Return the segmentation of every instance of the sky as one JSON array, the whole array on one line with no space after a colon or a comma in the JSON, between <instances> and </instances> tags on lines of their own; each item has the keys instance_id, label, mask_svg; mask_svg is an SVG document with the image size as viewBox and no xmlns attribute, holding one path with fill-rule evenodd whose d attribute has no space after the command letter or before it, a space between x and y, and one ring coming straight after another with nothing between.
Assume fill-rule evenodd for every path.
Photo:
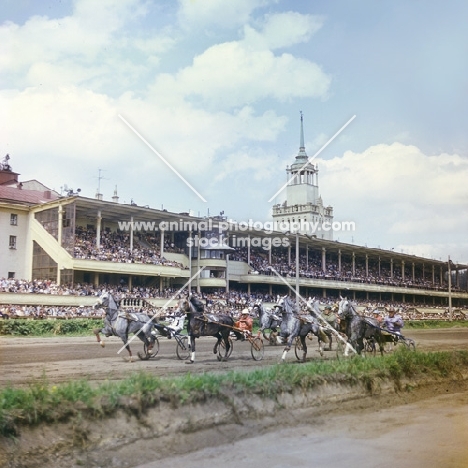
<instances>
[{"instance_id":1,"label":"sky","mask_svg":"<svg viewBox=\"0 0 468 468\"><path fill-rule=\"evenodd\" d=\"M81 196L94 197L98 188L106 200L110 200L116 187L120 201L203 216L221 214L237 221L270 221L272 205L285 201L286 191L269 200L286 182L286 166L294 162L300 144L300 117L303 113L306 152L319 169L319 190L325 205L334 207L334 220L355 222L354 232L334 232L335 240L438 259L468 263L468 27L468 3L463 0L397 0L377 2L373 0L230 0L49 0L2 0L0 19L0 158L9 153L11 166L22 180L36 179L59 192L81 188Z\"/></svg>"}]
</instances>

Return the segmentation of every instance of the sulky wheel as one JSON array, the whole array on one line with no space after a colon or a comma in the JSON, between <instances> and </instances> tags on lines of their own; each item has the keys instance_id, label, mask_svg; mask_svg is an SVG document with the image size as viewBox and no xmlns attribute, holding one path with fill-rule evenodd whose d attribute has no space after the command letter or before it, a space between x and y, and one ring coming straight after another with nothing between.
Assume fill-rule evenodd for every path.
<instances>
[{"instance_id":1,"label":"sulky wheel","mask_svg":"<svg viewBox=\"0 0 468 468\"><path fill-rule=\"evenodd\" d=\"M159 350L159 342L157 337L155 337L155 339L153 347L149 353L148 353L146 344L144 344L144 356L141 355L141 353L137 353L141 360L147 360L153 358L158 354Z\"/></svg>"},{"instance_id":2,"label":"sulky wheel","mask_svg":"<svg viewBox=\"0 0 468 468\"><path fill-rule=\"evenodd\" d=\"M263 359L264 355L264 347L263 340L259 337L257 336L251 340L251 353L252 357L255 361L259 361Z\"/></svg>"},{"instance_id":3,"label":"sulky wheel","mask_svg":"<svg viewBox=\"0 0 468 468\"><path fill-rule=\"evenodd\" d=\"M403 339L399 340L400 342L404 343L404 344L408 350L413 351L417 350L416 349L416 346L415 341L409 338L401 338Z\"/></svg>"},{"instance_id":4,"label":"sulky wheel","mask_svg":"<svg viewBox=\"0 0 468 468\"><path fill-rule=\"evenodd\" d=\"M217 356L218 361L222 361L223 359L227 359L231 356L233 348L233 342L231 338L232 337L228 337L229 344L230 344L229 352L226 356L226 350L224 340L221 341L218 347L218 351Z\"/></svg>"},{"instance_id":5,"label":"sulky wheel","mask_svg":"<svg viewBox=\"0 0 468 468\"><path fill-rule=\"evenodd\" d=\"M191 349L190 346L189 338L187 336L183 336L177 339L177 343L176 352L178 359L183 360L185 360L189 358Z\"/></svg>"}]
</instances>

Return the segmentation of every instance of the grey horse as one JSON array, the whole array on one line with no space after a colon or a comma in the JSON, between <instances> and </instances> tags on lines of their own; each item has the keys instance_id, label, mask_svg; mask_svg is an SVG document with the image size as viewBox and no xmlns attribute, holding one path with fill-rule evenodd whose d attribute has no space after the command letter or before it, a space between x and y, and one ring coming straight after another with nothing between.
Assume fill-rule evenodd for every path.
<instances>
[{"instance_id":1,"label":"grey horse","mask_svg":"<svg viewBox=\"0 0 468 468\"><path fill-rule=\"evenodd\" d=\"M138 353L139 358L144 360L149 359L151 351L155 342L155 337L152 333L154 324L149 316L143 313L133 312L128 312L119 310L117 302L114 297L110 292L104 292L99 298L94 308L104 308L106 313L104 321L104 327L101 329L94 329L93 331L96 336L98 342L103 347L106 345L100 336L100 332L107 337L112 336L116 336L121 338L129 354L129 360L132 361L132 354L127 337L132 333L137 335L140 340L144 343L145 354Z\"/></svg>"},{"instance_id":2,"label":"grey horse","mask_svg":"<svg viewBox=\"0 0 468 468\"><path fill-rule=\"evenodd\" d=\"M307 336L310 332L317 336L321 335L321 340L319 337L319 351L322 356L323 352L321 346L321 341L327 341L326 335L322 332L316 319L310 314L305 315L300 315L300 310L296 305L294 299L288 296L284 296L277 302L276 309L282 314L282 321L280 327L280 335L286 345L283 351L282 358L282 362L285 361L287 353L291 348L295 338L299 337L303 353L302 360L305 363L307 354L307 347L306 340Z\"/></svg>"},{"instance_id":3,"label":"grey horse","mask_svg":"<svg viewBox=\"0 0 468 468\"><path fill-rule=\"evenodd\" d=\"M264 306L260 300L253 305L253 312L257 314L259 323L259 332L261 332L263 336L271 345L277 345L278 328L281 322L281 318L277 315L270 309ZM264 332L268 329L272 330L269 337Z\"/></svg>"}]
</instances>

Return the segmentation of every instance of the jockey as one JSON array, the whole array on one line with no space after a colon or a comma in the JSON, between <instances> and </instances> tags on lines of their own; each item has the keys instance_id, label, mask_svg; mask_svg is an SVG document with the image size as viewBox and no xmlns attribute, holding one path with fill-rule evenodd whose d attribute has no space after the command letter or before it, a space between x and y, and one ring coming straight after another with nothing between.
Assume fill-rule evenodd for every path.
<instances>
[{"instance_id":1,"label":"jockey","mask_svg":"<svg viewBox=\"0 0 468 468\"><path fill-rule=\"evenodd\" d=\"M335 325L337 317L335 312L330 305L326 305L324 309L323 315L323 319L333 328L335 328Z\"/></svg>"},{"instance_id":2,"label":"jockey","mask_svg":"<svg viewBox=\"0 0 468 468\"><path fill-rule=\"evenodd\" d=\"M379 310L378 309L374 309L372 313L372 317L380 323L382 322L382 317Z\"/></svg>"},{"instance_id":3,"label":"jockey","mask_svg":"<svg viewBox=\"0 0 468 468\"><path fill-rule=\"evenodd\" d=\"M383 327L387 329L390 332L398 334L401 334L400 330L404 327L404 322L400 314L396 314L395 308L391 307L388 311L388 315L383 321Z\"/></svg>"},{"instance_id":4,"label":"jockey","mask_svg":"<svg viewBox=\"0 0 468 468\"><path fill-rule=\"evenodd\" d=\"M253 319L250 317L248 308L246 308L242 310L241 315L238 321L236 322L235 322L234 326L244 332L249 332L247 333L251 334L253 325Z\"/></svg>"},{"instance_id":5,"label":"jockey","mask_svg":"<svg viewBox=\"0 0 468 468\"><path fill-rule=\"evenodd\" d=\"M185 313L176 313L173 317L171 323L166 327L167 333L167 338L169 339L174 335L181 332L180 331L184 328L185 317Z\"/></svg>"}]
</instances>

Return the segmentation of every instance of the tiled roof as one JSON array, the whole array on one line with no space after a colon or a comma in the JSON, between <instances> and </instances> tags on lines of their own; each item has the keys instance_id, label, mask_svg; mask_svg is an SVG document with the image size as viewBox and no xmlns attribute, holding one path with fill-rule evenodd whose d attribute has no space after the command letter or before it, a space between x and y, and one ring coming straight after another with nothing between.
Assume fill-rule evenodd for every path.
<instances>
[{"instance_id":1,"label":"tiled roof","mask_svg":"<svg viewBox=\"0 0 468 468\"><path fill-rule=\"evenodd\" d=\"M0 201L7 201L27 204L30 205L41 204L58 198L55 192L51 191L42 191L19 189L21 188L10 186L0 186Z\"/></svg>"}]
</instances>

